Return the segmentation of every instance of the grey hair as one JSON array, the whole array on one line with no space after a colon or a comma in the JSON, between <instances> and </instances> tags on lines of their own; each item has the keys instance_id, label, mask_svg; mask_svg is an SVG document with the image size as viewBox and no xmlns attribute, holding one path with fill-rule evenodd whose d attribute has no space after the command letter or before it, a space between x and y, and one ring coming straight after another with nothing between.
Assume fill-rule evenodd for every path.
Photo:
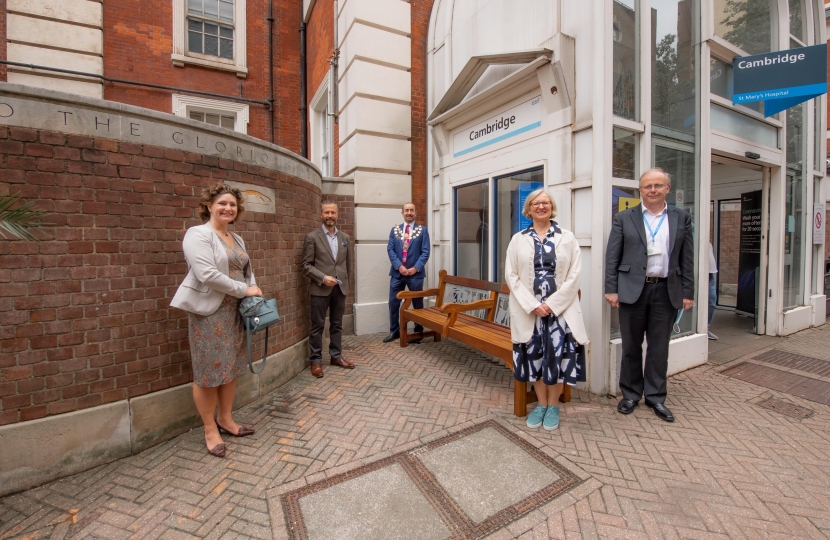
<instances>
[{"instance_id":1,"label":"grey hair","mask_svg":"<svg viewBox=\"0 0 830 540\"><path fill-rule=\"evenodd\" d=\"M672 182L671 175L661 168L655 167L644 172L640 177L639 181L641 182L643 178L647 175L651 173L659 173L663 175L666 179L667 185L670 186Z\"/></svg>"},{"instance_id":2,"label":"grey hair","mask_svg":"<svg viewBox=\"0 0 830 540\"><path fill-rule=\"evenodd\" d=\"M322 211L322 207L328 205L333 205L339 209L339 208L336 202L332 200L330 200L326 199L328 200L323 200L321 203L321 209Z\"/></svg>"},{"instance_id":3,"label":"grey hair","mask_svg":"<svg viewBox=\"0 0 830 540\"><path fill-rule=\"evenodd\" d=\"M544 188L539 188L529 193L526 199L522 211L523 216L529 219L534 219L530 213L531 203L542 194L547 195L551 203L551 219L557 216L557 206L554 199L548 191Z\"/></svg>"}]
</instances>

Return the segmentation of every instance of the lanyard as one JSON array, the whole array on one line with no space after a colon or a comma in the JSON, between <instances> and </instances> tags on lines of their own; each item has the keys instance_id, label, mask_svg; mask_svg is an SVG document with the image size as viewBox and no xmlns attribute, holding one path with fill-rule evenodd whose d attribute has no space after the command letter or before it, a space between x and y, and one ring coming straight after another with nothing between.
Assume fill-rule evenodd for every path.
<instances>
[{"instance_id":1,"label":"lanyard","mask_svg":"<svg viewBox=\"0 0 830 540\"><path fill-rule=\"evenodd\" d=\"M653 230L646 217L645 214L642 214L644 223L648 229L649 234L652 240L652 244L656 242L656 235L659 231L665 219L667 212L664 212L659 222L658 222L656 230Z\"/></svg>"}]
</instances>

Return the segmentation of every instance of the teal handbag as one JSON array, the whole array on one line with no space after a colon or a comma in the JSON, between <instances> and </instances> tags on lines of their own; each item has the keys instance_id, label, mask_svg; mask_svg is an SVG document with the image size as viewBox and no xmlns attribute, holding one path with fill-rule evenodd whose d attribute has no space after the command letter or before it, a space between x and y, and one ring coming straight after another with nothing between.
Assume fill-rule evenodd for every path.
<instances>
[{"instance_id":1,"label":"teal handbag","mask_svg":"<svg viewBox=\"0 0 830 540\"><path fill-rule=\"evenodd\" d=\"M246 332L247 340L247 355L249 370L254 374L258 374L264 369L267 357L269 328L281 320L278 311L275 299L266 300L260 296L251 296L243 299L240 303L239 309ZM265 328L265 339L262 365L258 371L254 371L251 353L251 335Z\"/></svg>"}]
</instances>

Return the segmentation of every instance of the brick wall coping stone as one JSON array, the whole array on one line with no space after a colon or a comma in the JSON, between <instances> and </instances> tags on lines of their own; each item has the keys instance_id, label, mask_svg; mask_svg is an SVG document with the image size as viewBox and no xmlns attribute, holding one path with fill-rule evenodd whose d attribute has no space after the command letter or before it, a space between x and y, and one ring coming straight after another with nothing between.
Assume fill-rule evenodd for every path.
<instances>
[{"instance_id":1,"label":"brick wall coping stone","mask_svg":"<svg viewBox=\"0 0 830 540\"><path fill-rule=\"evenodd\" d=\"M323 186L321 171L308 160L283 148L245 134L165 113L121 103L21 85L0 82L0 125L22 127L113 139L138 144L146 144L226 159L267 168L307 181L319 189Z\"/></svg>"},{"instance_id":2,"label":"brick wall coping stone","mask_svg":"<svg viewBox=\"0 0 830 540\"><path fill-rule=\"evenodd\" d=\"M339 177L322 177L322 183L321 190L324 196L337 196L354 197L354 179L350 177L343 178Z\"/></svg>"}]
</instances>

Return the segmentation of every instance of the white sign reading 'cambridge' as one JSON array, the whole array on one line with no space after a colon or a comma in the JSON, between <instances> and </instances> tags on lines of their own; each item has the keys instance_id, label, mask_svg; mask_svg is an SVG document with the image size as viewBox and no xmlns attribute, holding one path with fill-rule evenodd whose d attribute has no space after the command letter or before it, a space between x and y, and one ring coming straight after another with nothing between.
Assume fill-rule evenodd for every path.
<instances>
[{"instance_id":1,"label":"white sign reading 'cambridge'","mask_svg":"<svg viewBox=\"0 0 830 540\"><path fill-rule=\"evenodd\" d=\"M541 101L539 95L500 114L456 134L453 139L453 156L457 157L520 134L541 126Z\"/></svg>"}]
</instances>

